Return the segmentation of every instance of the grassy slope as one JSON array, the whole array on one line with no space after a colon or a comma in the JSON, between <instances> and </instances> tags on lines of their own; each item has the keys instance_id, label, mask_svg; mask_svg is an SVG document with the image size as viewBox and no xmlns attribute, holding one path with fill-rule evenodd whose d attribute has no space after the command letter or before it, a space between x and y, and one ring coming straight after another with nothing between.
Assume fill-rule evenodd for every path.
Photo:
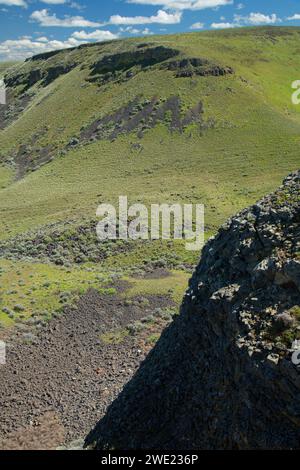
<instances>
[{"instance_id":1,"label":"grassy slope","mask_svg":"<svg viewBox=\"0 0 300 470\"><path fill-rule=\"evenodd\" d=\"M2 77L4 73L5 72L11 67L17 64L16 62L0 62L0 77Z\"/></svg>"},{"instance_id":2,"label":"grassy slope","mask_svg":"<svg viewBox=\"0 0 300 470\"><path fill-rule=\"evenodd\" d=\"M148 131L142 141L143 152L139 154L131 151L131 143L139 141L135 134L119 137L115 142L101 141L69 152L18 182L14 181L12 169L0 166L0 237L4 238L47 223L72 218L79 219L83 216L94 216L97 205L101 202L113 202L120 194L127 194L132 202L152 203L174 201L205 203L208 232L213 232L230 215L276 187L287 173L299 167L299 150L300 108L291 104L291 83L298 78L297 54L299 49L300 28L264 29L255 29L184 34L173 36L152 37L150 42L178 48L188 56L208 58L235 68L235 75L218 78L212 77L174 78L174 73L156 69L141 73L125 83L108 85L100 88L93 84L83 85L89 69L79 67L40 90L28 109L16 122L4 131L0 131L1 141L0 154L4 156L21 143L29 141L31 136L39 129L46 128L46 133L40 138L39 145L55 144L61 150L71 137L78 135L80 128L93 120L117 109L139 93L145 97L179 95L186 108L203 99L205 107L205 119L215 118L216 128L205 132L201 137L192 127L183 135L176 133L171 135L164 124ZM125 49L138 41L130 40L59 54L55 60L78 59L87 66L97 60L103 54ZM149 245L142 254L121 255L114 260L113 265L130 265L140 256L152 257ZM33 65L28 63L20 67L27 69Z\"/></svg>"},{"instance_id":3,"label":"grassy slope","mask_svg":"<svg viewBox=\"0 0 300 470\"><path fill-rule=\"evenodd\" d=\"M3 323L8 326L13 324L18 319L27 319L33 315L42 317L45 320L51 317L53 312L60 312L64 304L72 302L76 299L78 294L83 293L90 288L94 288L102 292L113 292L111 288L107 288L107 284L111 282L110 275L103 275L101 268L84 266L71 269L42 263L18 262L12 262L5 260L0 260L0 293L1 297L0 304L2 310L4 308L5 312L0 310L0 324Z\"/></svg>"},{"instance_id":4,"label":"grassy slope","mask_svg":"<svg viewBox=\"0 0 300 470\"><path fill-rule=\"evenodd\" d=\"M140 74L125 84L113 84L100 89L95 85L81 86L88 71L76 69L41 91L31 106L21 118L1 134L1 151L3 155L27 139L37 130L47 126L48 130L39 143L41 146L52 141L60 148L95 116L103 115L127 102L139 92L148 98L159 93L162 98L178 93L187 107L202 99L205 104L205 118L214 117L218 127L200 136L194 133L192 138L176 134L170 135L164 126L149 131L142 142L144 150L140 156L130 151L130 143L137 140L135 135L124 136L112 143L103 141L69 153L19 182L9 185L1 192L0 209L8 215L0 224L1 237L52 221L84 213L93 214L99 201L113 201L118 194L128 194L133 201L142 200L146 202L165 200L201 201L207 204L207 224L217 227L227 216L275 187L283 176L299 165L299 108L291 105L291 84L298 76L297 65L294 59L298 46L299 30L295 28L289 36L278 35L275 43L262 34L262 30L208 33L195 33L176 36L152 37L151 42L177 47L190 56L208 57L234 67L236 75L222 78L175 79L172 72L156 70ZM89 64L98 58L100 51L91 47L83 59ZM2 187L10 181L7 168L0 173L0 181ZM118 42L106 46L107 50L119 49L125 45ZM36 106L45 95L49 97Z\"/></svg>"}]
</instances>

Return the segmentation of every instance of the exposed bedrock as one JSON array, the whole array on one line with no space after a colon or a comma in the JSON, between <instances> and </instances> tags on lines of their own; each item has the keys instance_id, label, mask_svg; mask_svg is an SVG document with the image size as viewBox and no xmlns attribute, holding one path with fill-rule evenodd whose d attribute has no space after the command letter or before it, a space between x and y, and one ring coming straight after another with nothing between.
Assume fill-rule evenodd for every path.
<instances>
[{"instance_id":1,"label":"exposed bedrock","mask_svg":"<svg viewBox=\"0 0 300 470\"><path fill-rule=\"evenodd\" d=\"M300 447L300 371L291 359L293 346L300 337L300 261L299 257L300 249L300 171L286 178L282 187L253 206L232 218L205 247L199 264L193 275L178 318L168 328L140 368L87 439L86 444L94 448L135 449L288 449Z\"/></svg>"}]
</instances>

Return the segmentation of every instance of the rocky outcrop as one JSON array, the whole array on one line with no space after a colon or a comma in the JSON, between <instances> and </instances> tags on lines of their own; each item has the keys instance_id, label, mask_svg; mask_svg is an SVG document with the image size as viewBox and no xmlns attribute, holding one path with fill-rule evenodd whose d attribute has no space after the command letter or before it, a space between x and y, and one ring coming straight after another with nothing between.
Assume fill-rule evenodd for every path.
<instances>
[{"instance_id":1,"label":"rocky outcrop","mask_svg":"<svg viewBox=\"0 0 300 470\"><path fill-rule=\"evenodd\" d=\"M183 303L181 313L164 333L137 373L86 440L86 445L99 449L107 448L122 449L288 449L300 447L300 371L291 359L292 341L299 339L300 311L300 226L300 171L287 178L279 190L231 219L205 247L199 264L193 275Z\"/></svg>"},{"instance_id":2,"label":"rocky outcrop","mask_svg":"<svg viewBox=\"0 0 300 470\"><path fill-rule=\"evenodd\" d=\"M42 76L42 73L40 69L33 69L35 70L31 70L27 73L22 73L6 75L4 78L5 85L8 87L13 88L19 86L23 86L27 89L31 87L41 80Z\"/></svg>"},{"instance_id":3,"label":"rocky outcrop","mask_svg":"<svg viewBox=\"0 0 300 470\"><path fill-rule=\"evenodd\" d=\"M29 72L19 73L11 73L5 76L4 79L5 85L9 88L15 88L19 86L23 87L23 92L34 86L36 83L41 82L43 86L47 86L55 80L60 76L68 73L77 66L76 62L71 64L61 64L50 66L44 69L40 68L27 71Z\"/></svg>"},{"instance_id":4,"label":"rocky outcrop","mask_svg":"<svg viewBox=\"0 0 300 470\"><path fill-rule=\"evenodd\" d=\"M75 63L74 63L66 65L62 64L50 67L47 69L45 74L43 78L43 85L46 86L48 85L58 78L62 75L64 75L68 73L76 67L78 65Z\"/></svg>"},{"instance_id":5,"label":"rocky outcrop","mask_svg":"<svg viewBox=\"0 0 300 470\"><path fill-rule=\"evenodd\" d=\"M195 75L202 76L202 77L209 76L222 76L235 73L232 67L218 65L213 63L207 59L201 58L185 58L180 60L170 61L162 65L161 68L176 72L176 78L185 77L191 77Z\"/></svg>"},{"instance_id":6,"label":"rocky outcrop","mask_svg":"<svg viewBox=\"0 0 300 470\"><path fill-rule=\"evenodd\" d=\"M93 65L92 70L92 75L99 74L104 74L109 72L124 71L139 65L143 67L151 66L164 61L179 54L180 51L162 46L156 46L158 47L142 48L136 50L123 52L111 55L107 55Z\"/></svg>"},{"instance_id":7,"label":"rocky outcrop","mask_svg":"<svg viewBox=\"0 0 300 470\"><path fill-rule=\"evenodd\" d=\"M139 71L163 62L179 54L179 51L174 49L162 46L152 47L147 47L147 45L142 45L143 47L137 46L137 49L110 55L106 55L99 61L93 64L91 68L91 75L88 81L103 84L112 81L125 81L130 79Z\"/></svg>"},{"instance_id":8,"label":"rocky outcrop","mask_svg":"<svg viewBox=\"0 0 300 470\"><path fill-rule=\"evenodd\" d=\"M6 104L0 106L0 130L4 129L17 119L25 110L31 102L33 97L30 93L22 93L19 95L15 94L12 89L7 89L6 96Z\"/></svg>"},{"instance_id":9,"label":"rocky outcrop","mask_svg":"<svg viewBox=\"0 0 300 470\"><path fill-rule=\"evenodd\" d=\"M26 59L25 62L34 62L47 60L57 55L62 53L63 52L67 52L64 50L65 51L59 50L53 50L55 51L51 51L35 55L31 57ZM70 48L66 51L69 52L70 52L74 50L74 48Z\"/></svg>"},{"instance_id":10,"label":"rocky outcrop","mask_svg":"<svg viewBox=\"0 0 300 470\"><path fill-rule=\"evenodd\" d=\"M114 140L120 135L135 132L139 138L143 138L144 134L150 129L154 128L160 123L165 123L171 132L175 131L182 132L191 124L196 124L200 132L213 127L215 123L212 119L204 120L204 108L201 100L194 106L183 113L183 106L179 96L170 96L169 98L162 100L155 96L150 100L141 100L138 96L126 105L114 112L94 121L88 126L81 131L79 142L85 142L105 139Z\"/></svg>"}]
</instances>

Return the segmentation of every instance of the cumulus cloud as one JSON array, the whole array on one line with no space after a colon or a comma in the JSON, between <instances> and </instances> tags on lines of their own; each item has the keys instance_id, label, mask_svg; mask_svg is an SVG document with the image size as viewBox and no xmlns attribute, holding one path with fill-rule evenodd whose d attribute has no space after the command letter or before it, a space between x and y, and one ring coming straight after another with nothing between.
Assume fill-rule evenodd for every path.
<instances>
[{"instance_id":1,"label":"cumulus cloud","mask_svg":"<svg viewBox=\"0 0 300 470\"><path fill-rule=\"evenodd\" d=\"M97 30L91 33L88 33L84 31L75 31L68 39L64 41L48 39L45 35L34 40L29 37L24 37L14 40L7 40L3 42L0 42L0 60L4 60L19 61L37 54L47 52L54 50L64 49L72 47L76 47L87 42L100 42L117 38L119 34L114 34L109 31Z\"/></svg>"},{"instance_id":2,"label":"cumulus cloud","mask_svg":"<svg viewBox=\"0 0 300 470\"><path fill-rule=\"evenodd\" d=\"M121 33L138 34L140 34L143 32L139 29L135 28L131 26L126 26L128 27L120 27L119 30Z\"/></svg>"},{"instance_id":3,"label":"cumulus cloud","mask_svg":"<svg viewBox=\"0 0 300 470\"><path fill-rule=\"evenodd\" d=\"M142 32L141 31L142 35L152 35L154 34L149 28L145 28Z\"/></svg>"},{"instance_id":4,"label":"cumulus cloud","mask_svg":"<svg viewBox=\"0 0 300 470\"><path fill-rule=\"evenodd\" d=\"M0 60L11 60L15 61L22 60L29 57L33 55L58 49L62 49L76 46L80 45L80 41L78 41L74 38L70 38L66 41L48 40L34 40L26 38L22 38L15 40L7 40L3 42L0 42Z\"/></svg>"},{"instance_id":5,"label":"cumulus cloud","mask_svg":"<svg viewBox=\"0 0 300 470\"><path fill-rule=\"evenodd\" d=\"M198 22L195 23L190 26L191 31L192 30L194 30L203 29L204 25L204 23Z\"/></svg>"},{"instance_id":6,"label":"cumulus cloud","mask_svg":"<svg viewBox=\"0 0 300 470\"><path fill-rule=\"evenodd\" d=\"M149 28L139 29L132 26L127 26L125 27L121 27L120 26L119 31L122 35L122 33L126 34L125 33L136 35L141 35L145 36L148 35L152 35L154 34Z\"/></svg>"},{"instance_id":7,"label":"cumulus cloud","mask_svg":"<svg viewBox=\"0 0 300 470\"><path fill-rule=\"evenodd\" d=\"M156 23L161 24L176 24L181 22L182 13L178 12L172 13L168 13L162 10L159 10L156 15L148 17L142 16L128 17L124 17L120 15L114 15L110 17L109 24L114 25L129 25L150 24Z\"/></svg>"},{"instance_id":8,"label":"cumulus cloud","mask_svg":"<svg viewBox=\"0 0 300 470\"><path fill-rule=\"evenodd\" d=\"M257 13L251 13L247 16L234 15L234 18L232 22L228 22L212 23L211 26L214 29L225 29L239 27L247 25L255 26L275 24L275 23L279 23L282 21L276 14L266 15L261 13L255 12Z\"/></svg>"},{"instance_id":9,"label":"cumulus cloud","mask_svg":"<svg viewBox=\"0 0 300 470\"><path fill-rule=\"evenodd\" d=\"M294 14L294 15L287 18L288 21L299 20L300 20L300 14Z\"/></svg>"},{"instance_id":10,"label":"cumulus cloud","mask_svg":"<svg viewBox=\"0 0 300 470\"><path fill-rule=\"evenodd\" d=\"M251 13L249 14L251 15L242 17L243 16L236 16L236 21L241 23L254 25L273 24L274 24L281 21L280 18L278 18L276 14L266 15L258 12L256 13Z\"/></svg>"},{"instance_id":11,"label":"cumulus cloud","mask_svg":"<svg viewBox=\"0 0 300 470\"><path fill-rule=\"evenodd\" d=\"M44 36L40 36L42 37L38 37L36 40L36 41L41 42L48 42L48 38Z\"/></svg>"},{"instance_id":12,"label":"cumulus cloud","mask_svg":"<svg viewBox=\"0 0 300 470\"><path fill-rule=\"evenodd\" d=\"M43 3L53 5L58 5L67 3L68 0L39 0Z\"/></svg>"},{"instance_id":13,"label":"cumulus cloud","mask_svg":"<svg viewBox=\"0 0 300 470\"><path fill-rule=\"evenodd\" d=\"M88 41L92 40L99 41L103 41L115 39L119 37L119 35L117 34L113 34L112 32L104 30L96 30L90 33L86 33L88 32L81 30L83 31L77 31L72 34L72 38L74 38L80 40Z\"/></svg>"},{"instance_id":14,"label":"cumulus cloud","mask_svg":"<svg viewBox=\"0 0 300 470\"><path fill-rule=\"evenodd\" d=\"M214 29L227 29L237 27L240 25L236 23L225 22L221 22L219 23L212 23L211 26Z\"/></svg>"},{"instance_id":15,"label":"cumulus cloud","mask_svg":"<svg viewBox=\"0 0 300 470\"><path fill-rule=\"evenodd\" d=\"M127 3L141 4L146 5L161 6L165 8L180 10L200 10L208 8L214 8L233 4L233 0L127 0Z\"/></svg>"},{"instance_id":16,"label":"cumulus cloud","mask_svg":"<svg viewBox=\"0 0 300 470\"><path fill-rule=\"evenodd\" d=\"M0 5L13 6L27 7L27 4L25 0L0 0Z\"/></svg>"},{"instance_id":17,"label":"cumulus cloud","mask_svg":"<svg viewBox=\"0 0 300 470\"><path fill-rule=\"evenodd\" d=\"M71 27L75 28L80 27L84 28L87 27L93 27L91 28L102 26L101 23L91 21L87 20L81 16L66 16L61 19L56 16L56 14L51 15L47 9L39 10L33 12L30 17L32 21L39 23L42 27Z\"/></svg>"},{"instance_id":18,"label":"cumulus cloud","mask_svg":"<svg viewBox=\"0 0 300 470\"><path fill-rule=\"evenodd\" d=\"M69 7L74 8L80 10L84 9L85 7L81 5L74 1L70 0L40 0L42 3L50 5L62 5L67 4Z\"/></svg>"}]
</instances>

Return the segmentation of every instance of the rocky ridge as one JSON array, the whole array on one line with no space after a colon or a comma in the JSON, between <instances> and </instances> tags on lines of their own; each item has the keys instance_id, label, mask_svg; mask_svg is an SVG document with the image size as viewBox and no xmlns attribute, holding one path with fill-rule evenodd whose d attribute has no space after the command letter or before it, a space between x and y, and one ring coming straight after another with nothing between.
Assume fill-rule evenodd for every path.
<instances>
[{"instance_id":1,"label":"rocky ridge","mask_svg":"<svg viewBox=\"0 0 300 470\"><path fill-rule=\"evenodd\" d=\"M300 371L291 359L293 342L300 338L300 170L288 177L277 191L229 220L207 244L203 252L201 261L195 271L184 299L180 316L168 327L137 373L109 409L106 415L87 438L86 445L98 449L155 449L287 449L300 448Z\"/></svg>"}]
</instances>

